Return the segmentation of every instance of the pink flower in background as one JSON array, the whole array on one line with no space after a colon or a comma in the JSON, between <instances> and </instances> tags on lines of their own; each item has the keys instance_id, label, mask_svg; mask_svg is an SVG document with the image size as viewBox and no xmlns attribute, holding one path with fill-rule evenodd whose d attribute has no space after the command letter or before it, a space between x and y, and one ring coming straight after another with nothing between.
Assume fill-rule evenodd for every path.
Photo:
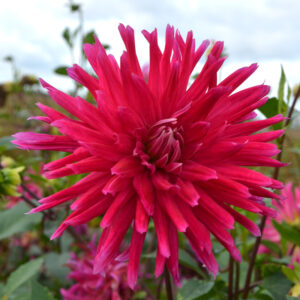
<instances>
[{"instance_id":1,"label":"pink flower in background","mask_svg":"<svg viewBox=\"0 0 300 300\"><path fill-rule=\"evenodd\" d=\"M67 265L71 270L71 272L68 276L68 278L73 279L76 283L71 286L68 290L64 289L60 289L64 300L127 300L132 299L133 293L128 285L127 278L127 263L123 262L114 261L109 265L104 274L93 274L94 257L96 254L95 239L92 239L92 241L89 245L90 252L85 251L83 256L79 257L75 254L71 252L71 258Z\"/></svg>"},{"instance_id":2,"label":"pink flower in background","mask_svg":"<svg viewBox=\"0 0 300 300\"><path fill-rule=\"evenodd\" d=\"M300 186L294 189L295 195L293 194L292 183L287 183L284 187L281 194L282 198L277 201L273 200L273 204L277 209L278 213L275 220L279 223L284 222L288 223L292 225L300 225ZM280 243L281 238L280 235L274 227L270 219L267 219L265 228L263 234L263 240L269 240L275 243ZM296 260L296 262L300 263L300 250L297 246L293 251L293 252L290 264L291 267ZM259 253L268 253L269 249L262 245L261 245L259 249ZM289 245L287 251L287 255L289 254L291 249L294 245Z\"/></svg>"},{"instance_id":3,"label":"pink flower in background","mask_svg":"<svg viewBox=\"0 0 300 300\"><path fill-rule=\"evenodd\" d=\"M68 70L69 76L87 88L96 100L95 106L80 97L72 97L58 90L41 79L42 84L48 91L53 100L75 118L71 118L42 104L37 104L46 116L34 117L59 129L60 135L53 135L24 132L15 134L14 144L23 149L64 151L71 154L63 158L45 165L45 176L50 179L76 174L90 173L73 186L40 200L42 205L31 212L38 212L71 201L70 206L73 211L51 237L59 237L67 227L86 223L98 216L104 215L100 225L103 229L94 263L94 272L104 272L119 254L120 246L128 229L132 228L131 242L129 247L128 280L132 288L136 283L140 257L150 218L153 218L157 239L157 249L155 275L160 276L166 265L179 285L178 258L178 231L185 234L198 258L214 275L219 271L213 252L210 234L214 235L236 260L240 260L241 256L229 232L237 221L255 235L260 235L259 227L232 208L236 207L263 215L274 216L276 212L263 204L263 197L279 198L268 189L282 189L281 183L247 167L258 166L279 167L285 165L271 158L279 152L276 145L268 142L282 136L283 130L255 133L285 119L280 115L264 120L250 121L256 116L254 110L266 103L269 87L262 84L236 92L237 88L258 68L256 64L239 69L218 84L217 73L226 58L222 56L223 42L215 42L198 77L190 84L191 73L210 43L206 40L197 48L191 31L184 40L173 27L167 26L165 47L163 51L158 46L157 31L143 33L150 45L149 75L146 81L136 55L133 29L120 24L119 29L126 48L118 64L113 55L107 55L98 39L95 45L84 45L85 54L98 77L91 76L76 64Z\"/></svg>"}]
</instances>

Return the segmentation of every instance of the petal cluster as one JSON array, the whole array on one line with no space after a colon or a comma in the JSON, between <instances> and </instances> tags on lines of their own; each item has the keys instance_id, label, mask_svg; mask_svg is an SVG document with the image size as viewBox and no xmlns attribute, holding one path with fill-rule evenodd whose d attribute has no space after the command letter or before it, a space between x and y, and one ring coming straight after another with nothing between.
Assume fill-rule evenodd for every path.
<instances>
[{"instance_id":1,"label":"petal cluster","mask_svg":"<svg viewBox=\"0 0 300 300\"><path fill-rule=\"evenodd\" d=\"M288 182L284 187L282 191L280 197L278 194L276 200L273 200L273 204L276 209L278 213L276 217L276 222L280 223L285 222L291 225L298 226L300 225L300 186L296 187L293 194L292 182ZM265 228L263 232L263 239L268 240L280 244L281 238L280 234L278 232L274 227L270 219L267 219ZM295 247L292 252L292 256L290 266L293 266L294 262L300 263L300 247ZM259 251L261 253L266 253L270 251L264 246L260 246ZM294 245L288 244L286 251L286 255L288 256L292 249Z\"/></svg>"},{"instance_id":2,"label":"petal cluster","mask_svg":"<svg viewBox=\"0 0 300 300\"><path fill-rule=\"evenodd\" d=\"M71 253L71 258L68 262L67 265L71 270L67 278L74 280L76 282L68 289L60 289L64 300L112 300L110 299L119 300L127 300L132 299L133 293L127 282L127 263L123 262L113 261L104 274L93 274L93 266L94 256L96 253L96 246L93 240L89 245L90 252L86 250L79 258L75 253Z\"/></svg>"},{"instance_id":3,"label":"petal cluster","mask_svg":"<svg viewBox=\"0 0 300 300\"><path fill-rule=\"evenodd\" d=\"M126 48L118 63L113 55L108 55L98 39L94 45L87 44L83 48L96 76L92 76L76 64L68 70L69 76L86 87L95 99L95 103L91 104L80 97L73 97L62 92L42 80L42 84L55 102L68 112L72 118L38 102L38 106L46 116L35 117L57 128L61 135L54 135L25 132L15 134L14 143L23 149L65 151L69 155L45 165L45 176L50 179L76 174L89 174L72 186L39 201L43 204L31 212L38 212L68 202L73 211L53 234L53 238L60 236L67 227L86 223L98 216L103 216L100 224L103 229L95 260L95 272L103 272L119 253L120 246L128 229L133 229L129 248L128 279L130 286L135 286L140 256L150 220L154 222L157 239L157 249L155 273L159 277L166 265L176 282L179 283L178 260L178 231L184 233L198 258L214 275L219 271L212 249L211 234L226 248L235 259L240 260L240 254L229 232L237 221L255 235L259 235L260 231L256 225L233 208L237 207L258 214L274 216L275 211L264 205L263 197L277 197L271 190L283 188L281 183L249 168L255 166L279 167L284 165L271 157L279 152L275 144L269 143L283 134L282 130L268 132L264 129L283 120L283 116L279 115L263 120L252 120L256 115L254 110L266 103L269 87L262 84L242 90L235 91L257 68L256 63L237 70L221 82L217 81L217 73L226 59L222 56L223 42L215 42L197 78L191 83L190 78L194 68L210 45L207 39L197 47L192 32L188 32L185 40L173 27L167 26L163 51L158 44L157 31L143 33L149 44L149 74L144 75L136 54L133 28L120 25L119 30Z\"/></svg>"}]
</instances>

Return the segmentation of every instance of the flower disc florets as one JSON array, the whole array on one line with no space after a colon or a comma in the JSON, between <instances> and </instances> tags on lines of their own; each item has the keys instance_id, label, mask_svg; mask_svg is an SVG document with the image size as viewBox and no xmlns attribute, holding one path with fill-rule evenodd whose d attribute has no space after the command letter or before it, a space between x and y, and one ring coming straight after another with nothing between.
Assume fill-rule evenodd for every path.
<instances>
[{"instance_id":1,"label":"flower disc florets","mask_svg":"<svg viewBox=\"0 0 300 300\"><path fill-rule=\"evenodd\" d=\"M262 84L239 91L235 91L257 68L256 64L239 69L220 82L217 82L217 73L226 58L222 56L223 42L215 42L201 71L191 85L189 81L192 71L210 44L206 39L197 49L192 32L188 33L185 41L173 27L167 26L165 47L162 52L158 45L156 29L151 33L142 31L150 46L149 75L143 74L135 50L134 31L120 24L119 29L126 48L118 63L112 55L108 55L99 41L94 45L85 44L84 51L97 77L92 76L76 65L68 70L69 76L87 88L97 102L94 106L80 97L72 97L41 81L54 101L75 117L71 118L42 104L38 104L45 116L34 117L59 129L60 135L51 135L32 133L16 133L14 143L25 149L55 150L69 152L68 156L45 165L45 177L52 178L85 173L90 173L73 186L41 200L42 205L32 211L36 212L75 200L70 206L73 211L54 233L53 238L60 236L67 227L86 223L98 216L103 216L101 223L103 230L98 246L94 269L98 272L104 271L119 253L120 246L127 231L132 228L131 242L128 251L128 280L131 287L135 286L140 257L150 218L153 218L157 240L157 251L155 273L158 277L167 266L176 282L179 283L178 260L178 231L183 232L200 261L215 275L219 269L212 250L211 235L212 233L236 260L240 260L240 255L229 232L237 221L255 235L260 235L259 227L233 208L237 207L255 213L273 216L275 212L264 205L263 197L277 197L270 189L283 188L281 183L249 168L253 166L279 167L283 164L271 158L279 152L276 145L268 142L282 135L283 131L257 132L284 119L280 114L270 119L251 121L256 115L254 110L266 103L269 87Z\"/></svg>"}]
</instances>

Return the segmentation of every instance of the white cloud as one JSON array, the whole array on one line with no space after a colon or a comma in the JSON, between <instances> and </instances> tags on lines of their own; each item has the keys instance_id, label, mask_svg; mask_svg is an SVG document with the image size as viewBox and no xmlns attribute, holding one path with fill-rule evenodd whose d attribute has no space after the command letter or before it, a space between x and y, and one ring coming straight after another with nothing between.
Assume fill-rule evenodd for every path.
<instances>
[{"instance_id":1,"label":"white cloud","mask_svg":"<svg viewBox=\"0 0 300 300\"><path fill-rule=\"evenodd\" d=\"M118 33L117 27L120 22L131 25L136 31L138 53L142 61L146 62L148 53L147 44L140 33L142 29L152 30L156 26L159 31L159 40L163 41L165 25L169 23L180 29L182 35L192 28L198 42L206 38L220 39L225 41L225 46L229 56L228 62L225 66L223 74L228 70L255 62L259 62L260 68L253 77L260 82L265 81L276 87L279 79L281 62L284 66L290 83L294 84L300 80L298 72L300 64L300 37L298 33L300 26L300 20L299 16L300 4L298 0L226 0L212 0L208 1L190 0L112 0L108 1L90 0L84 0L83 5L85 16L85 30L95 29L102 42L112 45L111 52L117 57L121 54L124 48ZM64 88L68 83L60 77L54 75L52 72L55 66L72 63L68 50L61 37L62 30L67 26L74 28L77 23L76 14L70 14L66 6L67 1L59 0L31 0L25 1L11 0L1 2L0 21L0 58L10 54L15 56L17 64L23 72L34 73L51 81L60 88ZM0 66L0 82L11 78L9 66L1 61Z\"/></svg>"}]
</instances>

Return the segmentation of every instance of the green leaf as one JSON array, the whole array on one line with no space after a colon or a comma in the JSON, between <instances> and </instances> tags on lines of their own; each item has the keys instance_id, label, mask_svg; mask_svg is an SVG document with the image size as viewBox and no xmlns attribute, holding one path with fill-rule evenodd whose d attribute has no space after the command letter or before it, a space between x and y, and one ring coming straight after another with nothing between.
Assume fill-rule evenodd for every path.
<instances>
[{"instance_id":1,"label":"green leaf","mask_svg":"<svg viewBox=\"0 0 300 300\"><path fill-rule=\"evenodd\" d=\"M288 85L287 101L288 105L289 104L291 97L292 91L290 86Z\"/></svg>"},{"instance_id":2,"label":"green leaf","mask_svg":"<svg viewBox=\"0 0 300 300\"><path fill-rule=\"evenodd\" d=\"M156 251L154 251L149 253L143 254L141 256L142 258L146 258L155 259L156 257Z\"/></svg>"},{"instance_id":3,"label":"green leaf","mask_svg":"<svg viewBox=\"0 0 300 300\"><path fill-rule=\"evenodd\" d=\"M263 278L268 277L272 275L281 271L281 266L277 264L271 263L267 264L264 264L261 268Z\"/></svg>"},{"instance_id":4,"label":"green leaf","mask_svg":"<svg viewBox=\"0 0 300 300\"><path fill-rule=\"evenodd\" d=\"M214 286L214 282L213 281L209 281L199 280L195 278L192 278L192 279L184 281L182 288L178 291L180 295L181 299L188 300L192 300L197 298L208 293L213 287Z\"/></svg>"},{"instance_id":5,"label":"green leaf","mask_svg":"<svg viewBox=\"0 0 300 300\"><path fill-rule=\"evenodd\" d=\"M0 138L0 147L4 147L2 148L6 151L11 150L16 148L16 145L12 144L11 142L14 138L10 136L5 136Z\"/></svg>"},{"instance_id":6,"label":"green leaf","mask_svg":"<svg viewBox=\"0 0 300 300\"><path fill-rule=\"evenodd\" d=\"M277 258L272 256L271 258L270 256L270 262L271 262L282 265L288 265L290 263L291 259L292 258L288 256L286 257Z\"/></svg>"},{"instance_id":7,"label":"green leaf","mask_svg":"<svg viewBox=\"0 0 300 300\"><path fill-rule=\"evenodd\" d=\"M179 259L179 263L193 270L202 276L206 277L206 276L203 271L199 268L197 262L192 257L189 253L182 249L179 249L179 254L178 252Z\"/></svg>"},{"instance_id":8,"label":"green leaf","mask_svg":"<svg viewBox=\"0 0 300 300\"><path fill-rule=\"evenodd\" d=\"M47 272L61 282L65 283L67 275L69 273L69 269L63 265L69 260L70 254L69 252L60 254L51 252L53 253L47 253L45 256L45 265Z\"/></svg>"},{"instance_id":9,"label":"green leaf","mask_svg":"<svg viewBox=\"0 0 300 300\"><path fill-rule=\"evenodd\" d=\"M298 282L300 282L300 264L298 262L294 262L294 270L297 277L298 278Z\"/></svg>"},{"instance_id":10,"label":"green leaf","mask_svg":"<svg viewBox=\"0 0 300 300\"><path fill-rule=\"evenodd\" d=\"M262 106L259 109L260 112L264 114L267 118L271 117L277 114L278 112L279 101L278 100L276 97L272 97L274 98L269 98L267 102Z\"/></svg>"},{"instance_id":11,"label":"green leaf","mask_svg":"<svg viewBox=\"0 0 300 300\"><path fill-rule=\"evenodd\" d=\"M282 271L287 278L292 282L297 283L298 279L296 274L295 271L288 267L284 266L282 266Z\"/></svg>"},{"instance_id":12,"label":"green leaf","mask_svg":"<svg viewBox=\"0 0 300 300\"><path fill-rule=\"evenodd\" d=\"M275 300L283 300L291 288L293 286L292 285L291 281L286 278L280 271L269 276L264 279L261 285L263 287L271 293Z\"/></svg>"},{"instance_id":13,"label":"green leaf","mask_svg":"<svg viewBox=\"0 0 300 300\"><path fill-rule=\"evenodd\" d=\"M62 36L63 38L70 48L73 48L73 43L71 37L70 30L67 26L67 28L65 28L62 34Z\"/></svg>"},{"instance_id":14,"label":"green leaf","mask_svg":"<svg viewBox=\"0 0 300 300\"><path fill-rule=\"evenodd\" d=\"M78 4L74 4L70 5L71 12L75 12L79 10L80 9L80 5Z\"/></svg>"},{"instance_id":15,"label":"green leaf","mask_svg":"<svg viewBox=\"0 0 300 300\"><path fill-rule=\"evenodd\" d=\"M274 298L270 293L270 292L264 289L261 289L253 295L253 299L251 296L249 300L274 300Z\"/></svg>"},{"instance_id":16,"label":"green leaf","mask_svg":"<svg viewBox=\"0 0 300 300\"><path fill-rule=\"evenodd\" d=\"M43 286L38 282L36 280L32 280L31 283L31 294L29 299L32 300L55 300L55 299L50 292L48 288Z\"/></svg>"},{"instance_id":17,"label":"green leaf","mask_svg":"<svg viewBox=\"0 0 300 300\"><path fill-rule=\"evenodd\" d=\"M65 219L66 215L66 213L62 210L60 210L56 215L56 216L55 220L48 220L50 219L45 220L44 225L44 232L43 232L46 236L50 238L51 236L63 221Z\"/></svg>"},{"instance_id":18,"label":"green leaf","mask_svg":"<svg viewBox=\"0 0 300 300\"><path fill-rule=\"evenodd\" d=\"M41 221L42 215L40 214L36 214L24 215L29 209L25 203L21 203L8 210L0 211L0 240L11 236L15 234L27 231L32 229L35 225Z\"/></svg>"},{"instance_id":19,"label":"green leaf","mask_svg":"<svg viewBox=\"0 0 300 300\"><path fill-rule=\"evenodd\" d=\"M95 33L93 29L92 31L89 31L83 38L83 39L82 43L85 44L91 44L95 43L95 41L94 37Z\"/></svg>"},{"instance_id":20,"label":"green leaf","mask_svg":"<svg viewBox=\"0 0 300 300\"><path fill-rule=\"evenodd\" d=\"M43 286L33 278L30 280L28 280L14 291L10 296L9 299L16 300L55 300L54 296L52 295L50 291L47 287Z\"/></svg>"},{"instance_id":21,"label":"green leaf","mask_svg":"<svg viewBox=\"0 0 300 300\"><path fill-rule=\"evenodd\" d=\"M13 56L9 55L7 57L6 55L3 59L4 61L9 62L13 62L14 60Z\"/></svg>"},{"instance_id":22,"label":"green leaf","mask_svg":"<svg viewBox=\"0 0 300 300\"><path fill-rule=\"evenodd\" d=\"M43 184L48 183L48 180L44 177L40 175L32 174L27 174L28 178L29 176L31 180L32 178L32 181L43 183Z\"/></svg>"},{"instance_id":23,"label":"green leaf","mask_svg":"<svg viewBox=\"0 0 300 300\"><path fill-rule=\"evenodd\" d=\"M263 245L267 247L267 248L275 253L280 255L281 254L281 250L278 244L275 243L271 241L267 240L262 240L261 243Z\"/></svg>"},{"instance_id":24,"label":"green leaf","mask_svg":"<svg viewBox=\"0 0 300 300\"><path fill-rule=\"evenodd\" d=\"M43 262L43 258L39 258L32 260L20 266L17 270L10 274L9 279L8 277L7 283L5 289L5 294L8 296L19 287L24 283L27 281L36 274L37 274Z\"/></svg>"},{"instance_id":25,"label":"green leaf","mask_svg":"<svg viewBox=\"0 0 300 300\"><path fill-rule=\"evenodd\" d=\"M3 295L4 291L4 285L1 281L0 284L0 297L4 296ZM1 299L2 298L0 298L0 299Z\"/></svg>"},{"instance_id":26,"label":"green leaf","mask_svg":"<svg viewBox=\"0 0 300 300\"><path fill-rule=\"evenodd\" d=\"M287 296L286 300L299 300L299 298L298 297L288 296Z\"/></svg>"},{"instance_id":27,"label":"green leaf","mask_svg":"<svg viewBox=\"0 0 300 300\"><path fill-rule=\"evenodd\" d=\"M140 299L146 299L147 295L148 294L144 291L139 291L134 294L134 298L135 300Z\"/></svg>"},{"instance_id":28,"label":"green leaf","mask_svg":"<svg viewBox=\"0 0 300 300\"><path fill-rule=\"evenodd\" d=\"M68 66L59 66L61 67L57 67L54 71L55 73L61 75L66 76L68 75L67 70Z\"/></svg>"},{"instance_id":29,"label":"green leaf","mask_svg":"<svg viewBox=\"0 0 300 300\"><path fill-rule=\"evenodd\" d=\"M278 223L273 220L272 223L276 230L280 233L281 237L299 246L300 246L300 232L294 227L284 222L282 223Z\"/></svg>"},{"instance_id":30,"label":"green leaf","mask_svg":"<svg viewBox=\"0 0 300 300\"><path fill-rule=\"evenodd\" d=\"M281 75L279 83L278 92L278 101L279 99L278 113L282 113L282 105L284 102L284 89L286 81L286 78L284 70L282 64L281 67Z\"/></svg>"},{"instance_id":31,"label":"green leaf","mask_svg":"<svg viewBox=\"0 0 300 300\"><path fill-rule=\"evenodd\" d=\"M262 106L257 109L267 118L269 118L277 114L278 114L279 108L283 114L288 110L288 106L287 105L283 100L281 104L277 97L272 97L274 98L269 98L267 102ZM282 123L278 123L280 124L275 124L271 126L275 129L280 129L283 127ZM281 105L281 109L280 107Z\"/></svg>"}]
</instances>

